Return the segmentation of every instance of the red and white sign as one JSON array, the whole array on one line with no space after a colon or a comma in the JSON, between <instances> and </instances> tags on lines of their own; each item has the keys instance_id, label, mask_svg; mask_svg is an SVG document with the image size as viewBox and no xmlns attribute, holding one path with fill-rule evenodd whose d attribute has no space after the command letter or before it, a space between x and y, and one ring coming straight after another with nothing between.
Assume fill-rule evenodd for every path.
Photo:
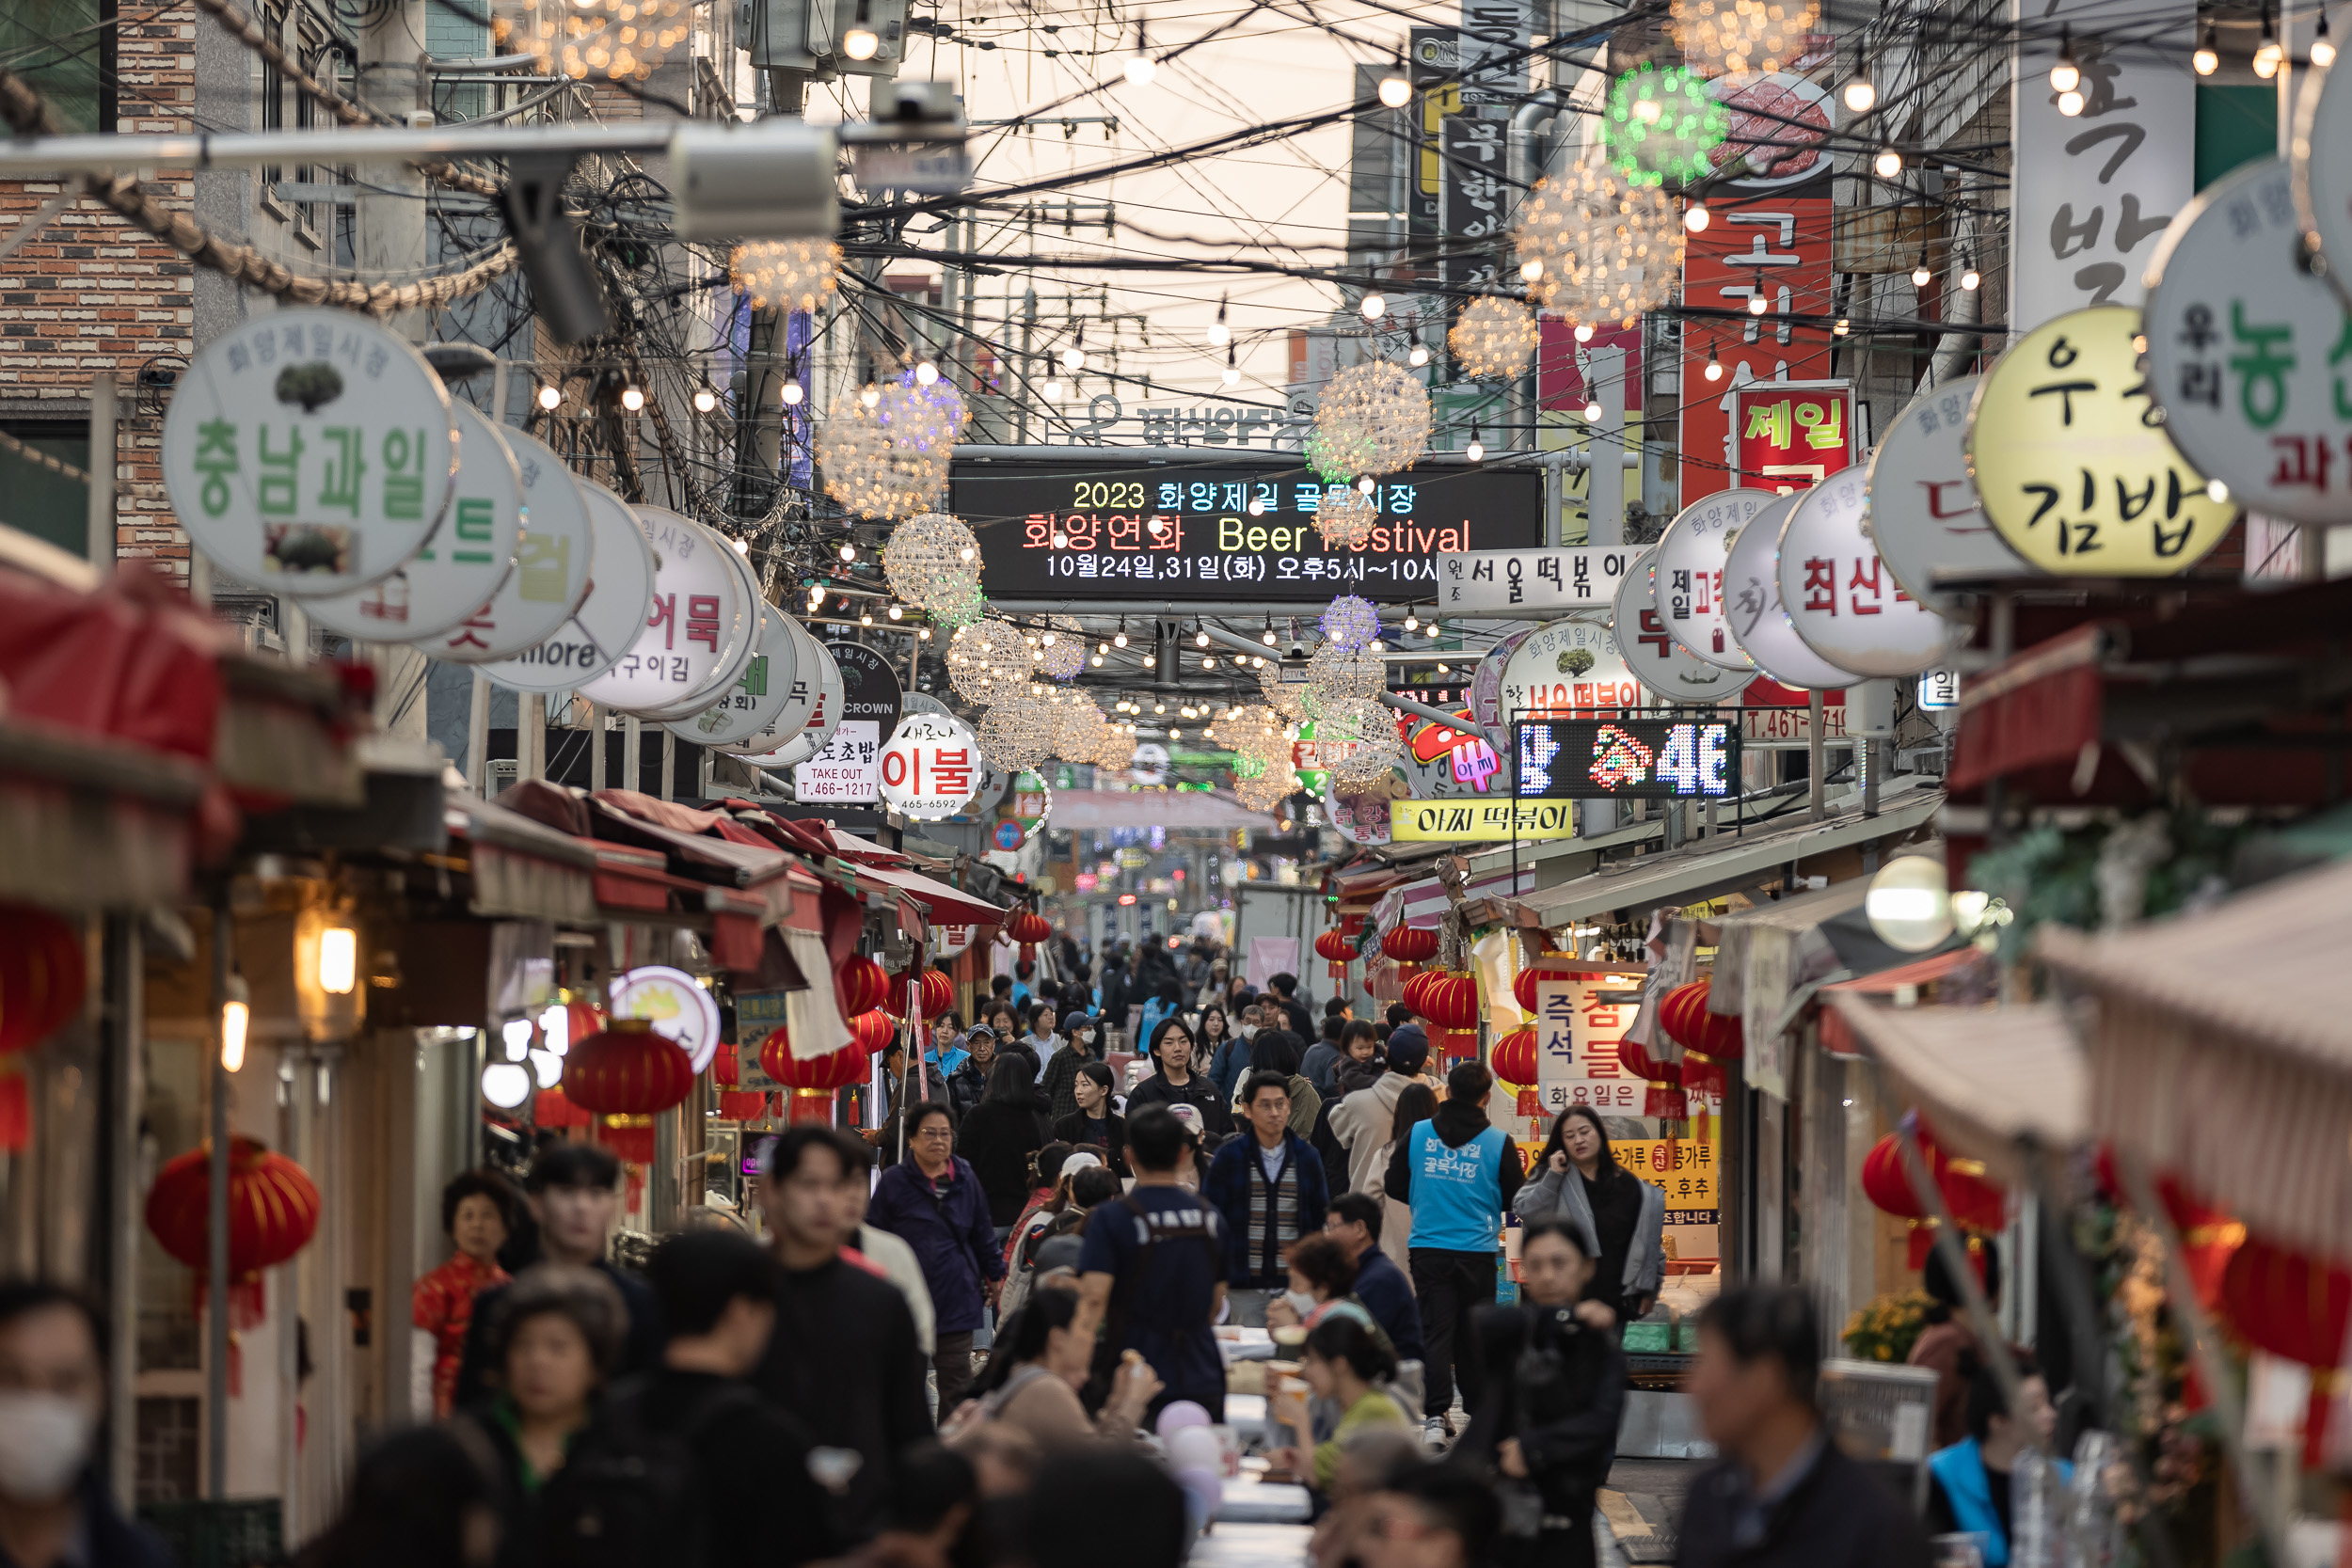
<instances>
[{"instance_id":1,"label":"red and white sign","mask_svg":"<svg viewBox=\"0 0 2352 1568\"><path fill-rule=\"evenodd\" d=\"M1574 1104L1588 1104L1605 1116L1640 1117L1645 1101L1645 1084L1624 1071L1617 1047L1636 1016L1644 971L1638 969L1545 971L1537 981L1535 1020L1538 1087L1544 1112L1555 1116Z\"/></svg>"},{"instance_id":2,"label":"red and white sign","mask_svg":"<svg viewBox=\"0 0 2352 1568\"><path fill-rule=\"evenodd\" d=\"M1730 415L1736 479L1740 484L1784 494L1811 487L1851 465L1856 445L1851 385L1841 381L1820 383L1767 382L1741 387L1733 393Z\"/></svg>"},{"instance_id":3,"label":"red and white sign","mask_svg":"<svg viewBox=\"0 0 2352 1568\"><path fill-rule=\"evenodd\" d=\"M903 717L877 760L878 787L882 800L893 810L914 820L941 820L958 814L974 798L985 769L973 730L949 715L913 711Z\"/></svg>"}]
</instances>

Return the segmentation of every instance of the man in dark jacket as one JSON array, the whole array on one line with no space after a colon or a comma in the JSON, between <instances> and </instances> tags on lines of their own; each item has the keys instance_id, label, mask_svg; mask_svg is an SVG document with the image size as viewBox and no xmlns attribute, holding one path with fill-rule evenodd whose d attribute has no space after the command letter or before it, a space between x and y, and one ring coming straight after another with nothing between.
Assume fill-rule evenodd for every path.
<instances>
[{"instance_id":1,"label":"man in dark jacket","mask_svg":"<svg viewBox=\"0 0 2352 1568\"><path fill-rule=\"evenodd\" d=\"M976 1026L964 1036L964 1057L946 1080L946 1095L952 1110L959 1122L986 1097L989 1073L996 1055L997 1042L993 1031L984 1026Z\"/></svg>"},{"instance_id":2,"label":"man in dark jacket","mask_svg":"<svg viewBox=\"0 0 2352 1568\"><path fill-rule=\"evenodd\" d=\"M1189 1028L1179 1019L1168 1019L1156 1027L1147 1049L1160 1069L1140 1082L1128 1097L1125 1114L1132 1119L1141 1109L1153 1104L1188 1105L1199 1119L1199 1130L1216 1140L1232 1133L1232 1121L1224 1098L1202 1071L1197 1069L1193 1056L1194 1043Z\"/></svg>"},{"instance_id":3,"label":"man in dark jacket","mask_svg":"<svg viewBox=\"0 0 2352 1568\"><path fill-rule=\"evenodd\" d=\"M1103 960L1100 980L1100 1012L1104 1022L1107 1027L1124 1030L1128 1024L1130 998L1126 970L1121 959L1115 953Z\"/></svg>"},{"instance_id":4,"label":"man in dark jacket","mask_svg":"<svg viewBox=\"0 0 2352 1568\"><path fill-rule=\"evenodd\" d=\"M1378 1195L1344 1191L1329 1200L1324 1232L1341 1242L1357 1260L1358 1273L1353 1292L1387 1334L1400 1359L1423 1360L1425 1352L1422 1316L1408 1278L1380 1247L1385 1204Z\"/></svg>"},{"instance_id":5,"label":"man in dark jacket","mask_svg":"<svg viewBox=\"0 0 2352 1568\"><path fill-rule=\"evenodd\" d=\"M1518 1148L1502 1130L1492 1127L1484 1110L1494 1081L1485 1065L1474 1060L1458 1064L1447 1075L1448 1097L1430 1121L1417 1123L1398 1138L1385 1176L1384 1194L1413 1210L1408 1254L1415 1290L1422 1308L1427 1350L1423 1435L1432 1441L1453 1435L1449 1414L1458 1375L1467 1412L1476 1417L1486 1398L1484 1371L1470 1333L1470 1316L1475 1309L1494 1303L1502 1219L1525 1175Z\"/></svg>"},{"instance_id":6,"label":"man in dark jacket","mask_svg":"<svg viewBox=\"0 0 2352 1568\"><path fill-rule=\"evenodd\" d=\"M1295 998L1298 981L1294 974L1283 973L1269 977L1265 985L1270 997L1284 1015L1286 1027L1298 1036L1302 1042L1317 1040L1319 1033L1308 1009Z\"/></svg>"},{"instance_id":7,"label":"man in dark jacket","mask_svg":"<svg viewBox=\"0 0 2352 1568\"><path fill-rule=\"evenodd\" d=\"M1716 1447L1723 1459L1694 1479L1686 1498L1675 1560L1681 1568L1921 1568L1932 1560L1926 1538L1909 1511L1832 1439L1814 1402L1821 1336L1812 1298L1799 1288L1758 1284L1724 1291L1699 1316L1699 1351L1686 1386L1704 1433Z\"/></svg>"},{"instance_id":8,"label":"man in dark jacket","mask_svg":"<svg viewBox=\"0 0 2352 1568\"><path fill-rule=\"evenodd\" d=\"M12 1432L0 1455L0 1561L38 1568L170 1568L172 1555L149 1528L128 1519L108 1495L101 1476L105 1455L100 1439L108 1399L104 1328L96 1307L80 1293L46 1281L0 1282L0 1398Z\"/></svg>"},{"instance_id":9,"label":"man in dark jacket","mask_svg":"<svg viewBox=\"0 0 2352 1568\"><path fill-rule=\"evenodd\" d=\"M990 1296L1006 1271L987 1197L970 1163L954 1153L952 1119L946 1105L931 1101L909 1108L906 1117L907 1158L886 1169L876 1184L866 1223L901 1237L914 1251L934 1304L938 1414L943 1420L958 1406L972 1381L972 1337L983 1322L984 1290Z\"/></svg>"},{"instance_id":10,"label":"man in dark jacket","mask_svg":"<svg viewBox=\"0 0 2352 1568\"><path fill-rule=\"evenodd\" d=\"M1219 1212L1224 1221L1232 1321L1247 1326L1263 1326L1266 1302L1284 1290L1289 1276L1283 1256L1290 1243L1318 1228L1328 1205L1323 1164L1310 1145L1286 1128L1291 1107L1286 1076L1270 1070L1254 1072L1243 1084L1248 1132L1228 1142L1213 1156L1202 1182L1202 1194Z\"/></svg>"}]
</instances>

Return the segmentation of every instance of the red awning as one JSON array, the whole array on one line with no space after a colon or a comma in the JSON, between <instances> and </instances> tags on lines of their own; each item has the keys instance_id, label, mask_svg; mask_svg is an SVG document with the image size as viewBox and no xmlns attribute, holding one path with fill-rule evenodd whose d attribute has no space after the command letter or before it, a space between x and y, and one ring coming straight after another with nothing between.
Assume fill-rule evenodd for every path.
<instances>
[{"instance_id":1,"label":"red awning","mask_svg":"<svg viewBox=\"0 0 2352 1568\"><path fill-rule=\"evenodd\" d=\"M855 870L861 883L875 882L898 890L914 897L935 925L1000 925L1009 911L910 869L873 864L860 864Z\"/></svg>"}]
</instances>

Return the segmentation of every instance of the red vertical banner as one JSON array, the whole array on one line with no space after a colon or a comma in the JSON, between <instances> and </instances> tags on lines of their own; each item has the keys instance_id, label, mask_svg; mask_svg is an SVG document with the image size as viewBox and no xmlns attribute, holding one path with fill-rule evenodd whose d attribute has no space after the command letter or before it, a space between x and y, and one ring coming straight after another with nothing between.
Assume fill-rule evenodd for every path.
<instances>
[{"instance_id":1,"label":"red vertical banner","mask_svg":"<svg viewBox=\"0 0 2352 1568\"><path fill-rule=\"evenodd\" d=\"M1731 113L1730 136L1719 150L1720 157L1746 156L1759 170L1718 186L1708 198L1709 225L1687 240L1679 459L1680 501L1684 506L1733 485L1737 461L1732 426L1734 389L1751 382L1826 380L1830 374L1834 301L1833 236L1827 95L1820 87L1786 72L1724 79L1724 102ZM1764 309L1752 314L1750 302L1761 293ZM1707 378L1711 356L1721 371L1716 380Z\"/></svg>"}]
</instances>

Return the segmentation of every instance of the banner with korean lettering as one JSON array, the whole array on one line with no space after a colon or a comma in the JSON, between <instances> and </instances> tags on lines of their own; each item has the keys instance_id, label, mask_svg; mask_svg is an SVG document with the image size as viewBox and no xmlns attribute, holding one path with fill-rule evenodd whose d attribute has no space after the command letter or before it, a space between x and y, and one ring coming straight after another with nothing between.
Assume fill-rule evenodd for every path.
<instances>
[{"instance_id":1,"label":"banner with korean lettering","mask_svg":"<svg viewBox=\"0 0 2352 1568\"><path fill-rule=\"evenodd\" d=\"M1687 240L1684 281L1683 397L1679 440L1679 494L1683 506L1733 485L1732 405L1736 389L1751 382L1823 380L1829 376L1834 281L1829 101L1820 86L1789 72L1720 78L1719 91L1730 115L1731 133L1716 155L1722 167L1741 154L1763 166L1709 188L1709 226ZM1765 308L1761 315L1749 312L1760 288Z\"/></svg>"},{"instance_id":2,"label":"banner with korean lettering","mask_svg":"<svg viewBox=\"0 0 2352 1568\"><path fill-rule=\"evenodd\" d=\"M1736 389L1731 397L1730 422L1735 484L1784 494L1815 485L1831 473L1851 466L1855 446L1854 401L1851 384L1842 381L1812 382L1758 382Z\"/></svg>"},{"instance_id":3,"label":"banner with korean lettering","mask_svg":"<svg viewBox=\"0 0 2352 1568\"><path fill-rule=\"evenodd\" d=\"M2195 193L2196 77L2189 64L2199 11L2191 0L2162 0L2134 8L2128 41L2114 37L2112 18L2095 0L2047 0L2011 52L2010 340L2056 316L2096 304L2137 305L2143 297L2142 280L2162 233ZM2078 114L2066 115L2047 77L2059 53L2064 33L2080 72Z\"/></svg>"},{"instance_id":4,"label":"banner with korean lettering","mask_svg":"<svg viewBox=\"0 0 2352 1568\"><path fill-rule=\"evenodd\" d=\"M1578 340L1576 326L1563 318L1548 315L1540 317L1536 367L1539 409L1572 413L1580 419L1590 399L1590 356L1595 351L1614 348L1626 352L1625 371L1621 384L1625 413L1637 419L1645 414L1643 367L1643 327L1613 325L1595 325L1589 342Z\"/></svg>"},{"instance_id":5,"label":"banner with korean lettering","mask_svg":"<svg viewBox=\"0 0 2352 1568\"><path fill-rule=\"evenodd\" d=\"M1573 1104L1589 1104L1605 1116L1641 1117L1646 1085L1625 1071L1618 1058L1618 1045L1638 1012L1643 969L1630 967L1619 969L1545 970L1536 983L1536 1041L1539 1098L1546 1115L1554 1116Z\"/></svg>"}]
</instances>

